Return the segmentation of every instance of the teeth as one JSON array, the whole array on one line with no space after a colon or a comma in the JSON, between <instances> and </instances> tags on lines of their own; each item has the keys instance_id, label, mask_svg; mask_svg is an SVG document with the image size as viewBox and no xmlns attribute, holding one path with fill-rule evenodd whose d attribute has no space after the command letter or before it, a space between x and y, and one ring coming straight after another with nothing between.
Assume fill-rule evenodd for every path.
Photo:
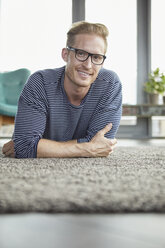
<instances>
[{"instance_id":1,"label":"teeth","mask_svg":"<svg viewBox=\"0 0 165 248\"><path fill-rule=\"evenodd\" d=\"M90 74L80 71L78 72L82 74L84 75L87 76Z\"/></svg>"}]
</instances>

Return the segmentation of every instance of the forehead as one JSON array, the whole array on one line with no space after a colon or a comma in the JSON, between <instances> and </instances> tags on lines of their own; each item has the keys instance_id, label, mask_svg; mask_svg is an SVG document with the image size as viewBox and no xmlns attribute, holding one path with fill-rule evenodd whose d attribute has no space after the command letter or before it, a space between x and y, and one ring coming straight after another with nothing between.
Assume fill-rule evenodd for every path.
<instances>
[{"instance_id":1,"label":"forehead","mask_svg":"<svg viewBox=\"0 0 165 248\"><path fill-rule=\"evenodd\" d=\"M74 45L75 48L81 49L91 53L98 53L103 54L105 51L105 46L104 39L101 37L95 34L79 34L75 36Z\"/></svg>"}]
</instances>

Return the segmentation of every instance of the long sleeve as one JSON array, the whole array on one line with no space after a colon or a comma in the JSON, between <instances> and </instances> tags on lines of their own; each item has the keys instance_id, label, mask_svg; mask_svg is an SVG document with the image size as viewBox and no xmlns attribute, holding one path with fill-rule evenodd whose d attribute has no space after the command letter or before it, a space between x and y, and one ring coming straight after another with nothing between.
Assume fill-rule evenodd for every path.
<instances>
[{"instance_id":1,"label":"long sleeve","mask_svg":"<svg viewBox=\"0 0 165 248\"><path fill-rule=\"evenodd\" d=\"M19 158L35 158L37 155L37 146L40 139L43 138L56 141L65 141L76 140L79 142L89 142L95 134L109 123L113 123L113 128L106 135L107 138L114 138L116 134L120 122L122 107L122 89L120 81L116 73L105 69L101 69L97 78L91 87L88 93L79 106L73 106L68 100L64 88L64 66L63 68L51 69L36 72L30 77L21 94L18 105L18 110L15 122L14 141L16 157Z\"/></svg>"},{"instance_id":2,"label":"long sleeve","mask_svg":"<svg viewBox=\"0 0 165 248\"><path fill-rule=\"evenodd\" d=\"M19 99L18 105L18 109L15 121L14 140L15 150L15 154L17 158L35 158L37 151L37 146L38 142L43 135L45 129L47 117L47 111L48 105L45 91L44 86L42 74L37 72L30 76L30 77L23 90Z\"/></svg>"},{"instance_id":3,"label":"long sleeve","mask_svg":"<svg viewBox=\"0 0 165 248\"><path fill-rule=\"evenodd\" d=\"M116 138L115 137L115 136L119 127L120 122L122 113L122 86L119 78L116 73L113 72L113 79L111 76L111 79L108 85L108 87L105 87L104 94L102 98L99 102L89 123L85 138L78 139L78 142L89 142L99 130L103 129L107 124L112 123L113 125L112 129L104 136L110 139ZM102 74L105 74L105 70L104 73Z\"/></svg>"}]
</instances>

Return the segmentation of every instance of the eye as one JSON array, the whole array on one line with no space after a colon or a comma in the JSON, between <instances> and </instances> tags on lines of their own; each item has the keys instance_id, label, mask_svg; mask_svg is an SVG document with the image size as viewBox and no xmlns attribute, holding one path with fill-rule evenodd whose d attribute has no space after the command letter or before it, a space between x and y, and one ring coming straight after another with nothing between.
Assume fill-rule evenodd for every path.
<instances>
[{"instance_id":1,"label":"eye","mask_svg":"<svg viewBox=\"0 0 165 248\"><path fill-rule=\"evenodd\" d=\"M93 60L96 61L101 61L103 58L103 56L98 54L94 54L93 56Z\"/></svg>"},{"instance_id":2,"label":"eye","mask_svg":"<svg viewBox=\"0 0 165 248\"><path fill-rule=\"evenodd\" d=\"M88 55L85 51L81 50L78 50L77 53L78 56L82 58L84 58Z\"/></svg>"}]
</instances>

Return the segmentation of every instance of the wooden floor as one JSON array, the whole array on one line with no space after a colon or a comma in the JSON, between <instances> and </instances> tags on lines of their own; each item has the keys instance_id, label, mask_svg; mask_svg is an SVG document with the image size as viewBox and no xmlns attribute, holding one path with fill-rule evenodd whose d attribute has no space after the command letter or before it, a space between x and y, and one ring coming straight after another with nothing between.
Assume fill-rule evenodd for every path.
<instances>
[{"instance_id":1,"label":"wooden floor","mask_svg":"<svg viewBox=\"0 0 165 248\"><path fill-rule=\"evenodd\" d=\"M75 248L83 248L87 247L92 248L165 248L165 215L157 214L123 214L93 215L47 214L19 214L17 215L0 215L0 247L3 248Z\"/></svg>"},{"instance_id":2,"label":"wooden floor","mask_svg":"<svg viewBox=\"0 0 165 248\"><path fill-rule=\"evenodd\" d=\"M14 124L14 117L7 116L1 115L0 116L0 128L1 126L1 125L5 125Z\"/></svg>"},{"instance_id":3,"label":"wooden floor","mask_svg":"<svg viewBox=\"0 0 165 248\"><path fill-rule=\"evenodd\" d=\"M106 214L90 215L54 214L42 214L30 213L28 214L20 214L0 215L0 248L77 248L165 248L165 214ZM139 145L144 144L144 141L126 140L119 140L118 145L122 146ZM145 145L165 145L165 141L161 140L147 140ZM3 144L5 140L1 140L1 145Z\"/></svg>"}]
</instances>

